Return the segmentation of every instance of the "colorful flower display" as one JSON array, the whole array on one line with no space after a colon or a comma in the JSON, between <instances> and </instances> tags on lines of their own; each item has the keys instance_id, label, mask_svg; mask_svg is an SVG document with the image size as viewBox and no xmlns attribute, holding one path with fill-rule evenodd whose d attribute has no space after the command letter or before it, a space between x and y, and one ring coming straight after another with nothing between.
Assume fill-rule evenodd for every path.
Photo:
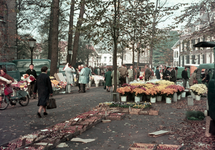
<instances>
[{"instance_id":1,"label":"colorful flower display","mask_svg":"<svg viewBox=\"0 0 215 150\"><path fill-rule=\"evenodd\" d=\"M207 93L208 90L205 84L194 84L194 85L190 87L191 88L189 89L193 91L195 95L201 95Z\"/></svg>"},{"instance_id":2,"label":"colorful flower display","mask_svg":"<svg viewBox=\"0 0 215 150\"><path fill-rule=\"evenodd\" d=\"M121 94L122 95L123 95L127 94L131 92L131 88L128 86L124 87L121 87L117 89L117 92Z\"/></svg>"},{"instance_id":3,"label":"colorful flower display","mask_svg":"<svg viewBox=\"0 0 215 150\"><path fill-rule=\"evenodd\" d=\"M173 94L177 92L177 90L175 89L168 88L161 90L161 94L166 96L167 97L173 97Z\"/></svg>"},{"instance_id":4,"label":"colorful flower display","mask_svg":"<svg viewBox=\"0 0 215 150\"><path fill-rule=\"evenodd\" d=\"M183 87L179 85L170 85L165 88L168 88L177 90L177 94L181 94L184 90L184 87Z\"/></svg>"},{"instance_id":5,"label":"colorful flower display","mask_svg":"<svg viewBox=\"0 0 215 150\"><path fill-rule=\"evenodd\" d=\"M117 92L123 95L127 92L134 93L135 93L136 96L145 95L153 97L158 96L162 96L162 95L170 97L172 97L174 93L176 93L180 94L184 91L184 87L183 87L179 85L175 85L175 83L173 82L168 81L164 80L161 80L154 84L155 83L148 83L144 84L140 83L134 83L130 85L128 84L124 84L123 87L117 89Z\"/></svg>"},{"instance_id":6,"label":"colorful flower display","mask_svg":"<svg viewBox=\"0 0 215 150\"><path fill-rule=\"evenodd\" d=\"M142 88L136 88L131 91L134 92L136 96L139 96L144 94L146 90L145 90Z\"/></svg>"},{"instance_id":7,"label":"colorful flower display","mask_svg":"<svg viewBox=\"0 0 215 150\"><path fill-rule=\"evenodd\" d=\"M170 81L164 80L159 80L161 81L157 81L156 83L164 85L175 85L175 83Z\"/></svg>"}]
</instances>

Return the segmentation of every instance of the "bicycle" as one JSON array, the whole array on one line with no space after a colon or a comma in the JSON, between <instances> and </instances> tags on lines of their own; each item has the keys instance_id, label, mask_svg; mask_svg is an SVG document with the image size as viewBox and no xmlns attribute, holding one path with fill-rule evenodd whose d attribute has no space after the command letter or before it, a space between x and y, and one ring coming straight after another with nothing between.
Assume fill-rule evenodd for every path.
<instances>
[{"instance_id":1,"label":"bicycle","mask_svg":"<svg viewBox=\"0 0 215 150\"><path fill-rule=\"evenodd\" d=\"M1 110L5 110L9 105L9 104L13 105L17 105L16 104L18 101L20 105L23 106L27 106L29 102L30 98L28 93L26 91L19 89L21 88L16 87L12 89L16 90L15 91L16 95L14 96L12 96L12 94L7 95L3 94L1 95L2 99L2 101L0 101L1 104L0 109Z\"/></svg>"}]
</instances>

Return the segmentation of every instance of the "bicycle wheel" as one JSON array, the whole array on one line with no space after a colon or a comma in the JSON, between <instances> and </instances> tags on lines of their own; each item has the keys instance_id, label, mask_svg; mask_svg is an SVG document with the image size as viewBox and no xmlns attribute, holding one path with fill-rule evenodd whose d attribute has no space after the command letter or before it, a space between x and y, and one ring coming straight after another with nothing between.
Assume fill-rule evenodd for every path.
<instances>
[{"instance_id":1,"label":"bicycle wheel","mask_svg":"<svg viewBox=\"0 0 215 150\"><path fill-rule=\"evenodd\" d=\"M2 101L0 101L0 110L4 110L9 106L9 102L8 104L5 97L4 98L3 96Z\"/></svg>"},{"instance_id":2,"label":"bicycle wheel","mask_svg":"<svg viewBox=\"0 0 215 150\"><path fill-rule=\"evenodd\" d=\"M22 98L19 100L19 104L22 106L27 106L29 102L29 96L27 94L26 96Z\"/></svg>"}]
</instances>

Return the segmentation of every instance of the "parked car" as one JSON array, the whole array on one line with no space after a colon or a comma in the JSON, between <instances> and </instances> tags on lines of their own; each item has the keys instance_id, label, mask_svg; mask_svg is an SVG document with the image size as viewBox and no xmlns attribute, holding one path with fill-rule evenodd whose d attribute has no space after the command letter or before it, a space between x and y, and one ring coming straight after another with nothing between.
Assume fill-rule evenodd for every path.
<instances>
[{"instance_id":1,"label":"parked car","mask_svg":"<svg viewBox=\"0 0 215 150\"><path fill-rule=\"evenodd\" d=\"M18 81L20 81L20 73L17 67L16 68L16 64L9 62L0 62L0 68L5 68L7 70L7 74L11 76L13 78Z\"/></svg>"},{"instance_id":2,"label":"parked car","mask_svg":"<svg viewBox=\"0 0 215 150\"><path fill-rule=\"evenodd\" d=\"M38 76L41 72L41 68L44 66L48 67L48 73L46 74L50 75L50 70L51 60L47 59L33 59L34 69L37 73ZM26 73L26 72L29 68L29 66L31 63L31 59L21 59L19 60L14 60L11 62L15 63L20 73L20 77L21 76Z\"/></svg>"}]
</instances>

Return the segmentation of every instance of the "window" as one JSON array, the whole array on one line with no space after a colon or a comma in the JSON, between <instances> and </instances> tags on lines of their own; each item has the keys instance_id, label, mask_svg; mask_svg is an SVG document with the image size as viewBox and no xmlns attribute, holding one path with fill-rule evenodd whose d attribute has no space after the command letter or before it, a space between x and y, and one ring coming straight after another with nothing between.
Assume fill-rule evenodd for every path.
<instances>
[{"instance_id":1,"label":"window","mask_svg":"<svg viewBox=\"0 0 215 150\"><path fill-rule=\"evenodd\" d=\"M109 62L113 61L112 60L112 57L109 57Z\"/></svg>"},{"instance_id":2,"label":"window","mask_svg":"<svg viewBox=\"0 0 215 150\"><path fill-rule=\"evenodd\" d=\"M105 63L107 58L105 57L104 57L104 61Z\"/></svg>"}]
</instances>

